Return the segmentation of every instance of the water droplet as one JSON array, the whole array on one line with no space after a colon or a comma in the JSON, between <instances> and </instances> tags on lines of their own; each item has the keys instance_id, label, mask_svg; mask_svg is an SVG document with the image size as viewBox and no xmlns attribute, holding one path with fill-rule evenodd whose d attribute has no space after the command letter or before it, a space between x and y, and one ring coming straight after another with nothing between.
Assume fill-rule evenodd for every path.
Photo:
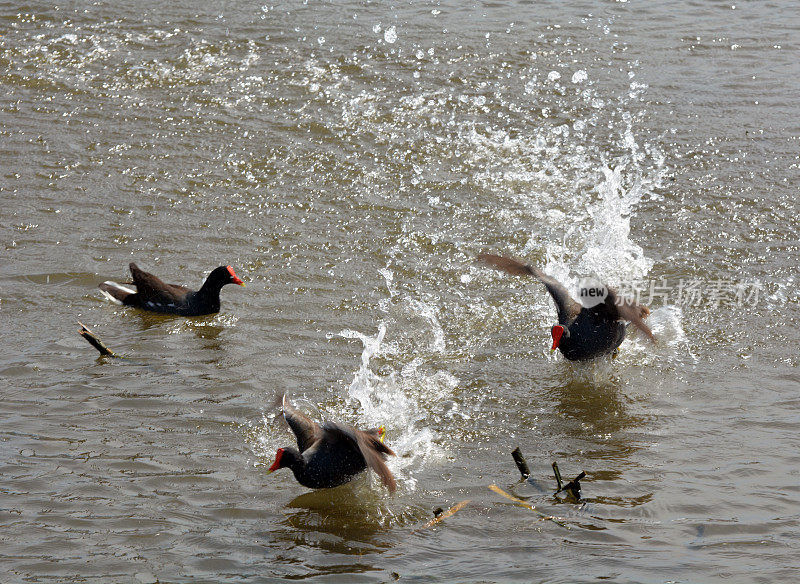
<instances>
[{"instance_id":1,"label":"water droplet","mask_svg":"<svg viewBox=\"0 0 800 584\"><path fill-rule=\"evenodd\" d=\"M572 83L580 83L586 81L588 78L588 74L583 70L579 70L574 73L571 79Z\"/></svg>"}]
</instances>

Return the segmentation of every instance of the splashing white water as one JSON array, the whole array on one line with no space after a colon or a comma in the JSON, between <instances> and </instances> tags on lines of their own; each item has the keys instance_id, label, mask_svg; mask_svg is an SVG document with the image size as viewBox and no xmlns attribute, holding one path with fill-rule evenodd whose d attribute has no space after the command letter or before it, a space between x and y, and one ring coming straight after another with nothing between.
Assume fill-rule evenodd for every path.
<instances>
[{"instance_id":1,"label":"splashing white water","mask_svg":"<svg viewBox=\"0 0 800 584\"><path fill-rule=\"evenodd\" d=\"M328 418L344 421L361 428L386 427L386 442L397 454L386 462L404 489L416 490L416 475L428 461L441 458L447 452L430 420L430 412L445 410L451 415L465 417L464 413L451 406L448 411L442 404L450 404L459 379L447 372L430 370L445 351L444 331L436 316L436 308L428 303L406 296L393 287L393 272L386 268L380 270L390 295L379 307L388 316L379 322L377 331L373 336L349 329L342 330L337 336L361 341L363 348L359 365L347 390L345 400L350 403L346 412L330 411L298 396L291 397L296 405L316 420ZM261 458L270 459L275 447L274 415L263 415L261 426L249 425L254 452ZM388 342L387 335L391 328L394 338Z\"/></svg>"},{"instance_id":2,"label":"splashing white water","mask_svg":"<svg viewBox=\"0 0 800 584\"><path fill-rule=\"evenodd\" d=\"M641 181L637 180L635 186L625 191L621 175L625 167L621 165L613 169L603 166L604 181L596 187L600 199L586 210L592 223L587 233L579 266L599 274L607 274L617 280L643 278L653 266L653 261L645 256L644 250L630 239L630 218L636 204L640 202L645 193Z\"/></svg>"},{"instance_id":3,"label":"splashing white water","mask_svg":"<svg viewBox=\"0 0 800 584\"><path fill-rule=\"evenodd\" d=\"M548 216L564 232L563 240L547 244L548 268L563 275L565 258L574 257L570 262L573 270L595 275L605 282L615 285L619 283L644 278L655 263L645 255L643 248L631 239L631 217L640 203L647 198L654 198L653 189L660 185L664 171L664 158L656 152L649 168L645 168L645 158L633 134L633 121L630 115L622 115L626 125L618 141L627 151L611 163L603 163L599 169L603 178L593 189L597 196L584 203L590 193L568 195L570 213L550 209ZM533 244L533 236L528 245Z\"/></svg>"},{"instance_id":4,"label":"splashing white water","mask_svg":"<svg viewBox=\"0 0 800 584\"><path fill-rule=\"evenodd\" d=\"M444 331L436 316L434 307L420 300L405 297L397 298L397 292L393 291L394 304L382 307L398 334L400 342L387 342L386 337L389 325L383 321L379 323L377 333L373 336L349 329L343 330L338 335L344 338L361 340L363 346L361 364L347 390L348 401L355 402L359 416L358 425L364 427L384 426L387 431L387 442L398 456L389 460L390 468L400 476L402 484L411 490L417 486L413 475L429 458L441 456L444 451L439 442L439 437L427 422L429 411L443 401L450 399L459 381L454 375L444 371L430 372L425 366L429 358L441 356L445 351ZM379 373L374 370L373 359L392 356L398 362L394 365L381 364ZM404 357L410 352L400 350L398 344L409 343L413 357L409 360ZM393 281L387 268L381 272L389 285Z\"/></svg>"}]
</instances>

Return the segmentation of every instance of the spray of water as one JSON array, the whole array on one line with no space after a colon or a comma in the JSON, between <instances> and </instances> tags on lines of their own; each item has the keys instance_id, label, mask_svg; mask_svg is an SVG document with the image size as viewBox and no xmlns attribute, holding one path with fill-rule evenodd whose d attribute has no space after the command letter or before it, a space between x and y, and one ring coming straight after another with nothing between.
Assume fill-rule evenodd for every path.
<instances>
[{"instance_id":1,"label":"spray of water","mask_svg":"<svg viewBox=\"0 0 800 584\"><path fill-rule=\"evenodd\" d=\"M416 485L414 475L428 460L442 456L446 448L441 438L428 422L430 412L444 401L450 399L459 381L454 375L444 371L431 372L426 365L433 359L440 357L445 353L444 333L433 306L420 300L404 296L391 288L391 272L382 270L391 294L390 303L381 305L388 316L379 323L377 333L373 336L349 329L339 332L340 337L360 340L363 346L360 365L347 389L347 399L356 406L361 427L384 425L387 430L387 440L399 456L390 460L390 466L398 474L405 488L413 489ZM387 342L387 332L392 326L397 338ZM387 359L377 371L373 361L379 358Z\"/></svg>"}]
</instances>

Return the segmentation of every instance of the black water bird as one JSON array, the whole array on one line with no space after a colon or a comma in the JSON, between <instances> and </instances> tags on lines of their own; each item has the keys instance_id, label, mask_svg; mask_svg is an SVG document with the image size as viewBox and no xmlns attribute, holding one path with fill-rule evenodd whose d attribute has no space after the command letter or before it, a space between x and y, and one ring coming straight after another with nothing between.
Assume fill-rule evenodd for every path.
<instances>
[{"instance_id":1,"label":"black water bird","mask_svg":"<svg viewBox=\"0 0 800 584\"><path fill-rule=\"evenodd\" d=\"M625 338L626 322L630 322L640 330L655 344L656 339L649 327L643 321L650 313L649 309L629 299L621 297L611 288L604 287L605 298L592 307L584 306L572 298L567 289L555 279L545 274L540 270L516 259L490 254L480 254L479 259L490 266L514 275L528 275L533 276L543 283L553 299L557 309L558 323L551 328L553 343L551 350L559 349L566 359L576 361L588 360L615 352Z\"/></svg>"},{"instance_id":2,"label":"black water bird","mask_svg":"<svg viewBox=\"0 0 800 584\"><path fill-rule=\"evenodd\" d=\"M129 265L135 290L109 280L98 286L106 297L119 304L134 306L149 311L190 316L206 315L220 312L220 292L222 287L228 284L245 285L230 266L221 266L214 269L209 275L200 289L195 291L183 286L167 284L154 275L140 269L133 261Z\"/></svg>"},{"instance_id":3,"label":"black water bird","mask_svg":"<svg viewBox=\"0 0 800 584\"><path fill-rule=\"evenodd\" d=\"M349 426L328 421L318 424L294 407L284 395L282 402L282 414L297 439L298 448L289 447L279 448L268 473L287 467L291 469L297 481L303 486L314 489L335 487L348 482L361 472L369 468L376 472L390 492L396 491L396 482L385 462L386 456L396 454L382 442L383 429L359 430Z\"/></svg>"}]
</instances>

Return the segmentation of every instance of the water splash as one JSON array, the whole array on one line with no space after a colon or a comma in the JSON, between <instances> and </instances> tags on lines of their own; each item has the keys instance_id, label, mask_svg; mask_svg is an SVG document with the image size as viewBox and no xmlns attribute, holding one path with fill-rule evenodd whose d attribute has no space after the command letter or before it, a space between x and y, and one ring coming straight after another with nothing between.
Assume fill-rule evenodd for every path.
<instances>
[{"instance_id":1,"label":"water splash","mask_svg":"<svg viewBox=\"0 0 800 584\"><path fill-rule=\"evenodd\" d=\"M384 277L391 295L389 304L382 304L382 310L387 313L387 320L379 323L377 333L372 336L347 328L338 334L343 338L360 340L363 346L360 365L347 389L347 399L356 405L359 418L358 424L364 427L385 426L387 430L387 441L399 456L390 460L390 467L401 475L402 483L412 490L417 486L413 476L429 459L440 457L444 452L440 437L429 423L430 411L445 401L449 401L458 383L458 378L446 371L432 371L426 366L430 359L442 357L446 350L443 329L437 318L434 306L420 300L401 295L391 285L393 277L387 267L380 272ZM390 324L397 338L390 342L386 339ZM378 368L373 364L378 359L384 360Z\"/></svg>"},{"instance_id":2,"label":"water splash","mask_svg":"<svg viewBox=\"0 0 800 584\"><path fill-rule=\"evenodd\" d=\"M380 302L380 310L386 314L385 320L379 321L377 333L371 335L346 328L334 336L361 341L363 347L359 366L346 390L345 401L347 405L342 411L330 411L298 396L292 398L296 405L316 420L328 418L341 420L362 428L385 426L387 433L386 441L398 456L388 458L387 463L403 488L415 491L417 483L415 476L427 462L441 458L448 449L432 424L431 411L444 412L450 417L465 417L469 415L452 404L453 393L459 382L458 378L446 371L430 371L446 349L443 327L437 319L435 306L402 293L393 285L394 275L387 267L378 272L384 277L389 297ZM274 452L276 413L264 414L260 424L246 426L251 448L258 457L267 460ZM386 340L391 331L392 340Z\"/></svg>"},{"instance_id":3,"label":"water splash","mask_svg":"<svg viewBox=\"0 0 800 584\"><path fill-rule=\"evenodd\" d=\"M630 217L635 208L645 193L641 180L637 180L635 186L627 190L624 188L622 175L626 165L621 165L613 169L606 167L601 168L605 179L595 188L599 195L599 201L587 208L587 214L592 226L587 230L581 258L578 265L591 272L609 276L617 280L643 278L653 266L653 261L645 256L644 250L630 238Z\"/></svg>"},{"instance_id":4,"label":"water splash","mask_svg":"<svg viewBox=\"0 0 800 584\"><path fill-rule=\"evenodd\" d=\"M659 341L659 343L674 350L679 349L683 349L691 358L696 365L699 360L692 350L690 341L682 326L683 312L680 306L672 305L666 305L653 310L647 321Z\"/></svg>"},{"instance_id":5,"label":"water splash","mask_svg":"<svg viewBox=\"0 0 800 584\"><path fill-rule=\"evenodd\" d=\"M386 325L382 323L376 335L372 337L352 330L343 330L339 335L345 338L361 340L364 347L361 358L361 365L348 388L348 399L357 402L359 413L359 425L365 427L384 426L387 431L387 441L398 455L397 459L391 459L389 463L394 472L417 467L434 449L435 433L423 424L426 414L414 395L415 382L425 382L416 375L409 375L392 371L384 375L376 373L370 367L371 360L380 353L383 340L386 333ZM402 482L411 489L416 488L416 481L408 473Z\"/></svg>"},{"instance_id":6,"label":"water splash","mask_svg":"<svg viewBox=\"0 0 800 584\"><path fill-rule=\"evenodd\" d=\"M591 191L565 195L571 212L566 213L553 209L548 210L548 218L562 228L564 235L561 241L547 243L548 268L563 274L565 266L558 264L569 263L575 271L595 275L600 279L613 285L644 278L655 264L631 237L631 218L640 202L655 198L654 189L660 186L665 171L663 154L650 147L645 148L650 154L645 154L634 136L634 117L627 110L621 113L624 124L616 145L624 150L613 161L602 161L598 169L592 168L593 161L585 154L571 164L583 168L584 180L592 181L590 176L599 173L601 179ZM536 241L533 236L527 245L531 245Z\"/></svg>"},{"instance_id":7,"label":"water splash","mask_svg":"<svg viewBox=\"0 0 800 584\"><path fill-rule=\"evenodd\" d=\"M348 399L357 403L359 411L359 425L366 427L381 425L387 428L387 441L399 456L389 459L390 468L399 475L404 486L412 490L416 488L415 474L428 460L441 457L444 453L437 434L427 423L428 413L424 404L431 405L450 394L457 384L457 378L442 371L429 376L421 371L416 359L399 371L393 370L386 374L375 373L370 367L370 359L379 353L381 340L386 331L383 323L374 338L352 330L341 331L340 335L346 338L357 338L364 343L361 365L348 389Z\"/></svg>"}]
</instances>

